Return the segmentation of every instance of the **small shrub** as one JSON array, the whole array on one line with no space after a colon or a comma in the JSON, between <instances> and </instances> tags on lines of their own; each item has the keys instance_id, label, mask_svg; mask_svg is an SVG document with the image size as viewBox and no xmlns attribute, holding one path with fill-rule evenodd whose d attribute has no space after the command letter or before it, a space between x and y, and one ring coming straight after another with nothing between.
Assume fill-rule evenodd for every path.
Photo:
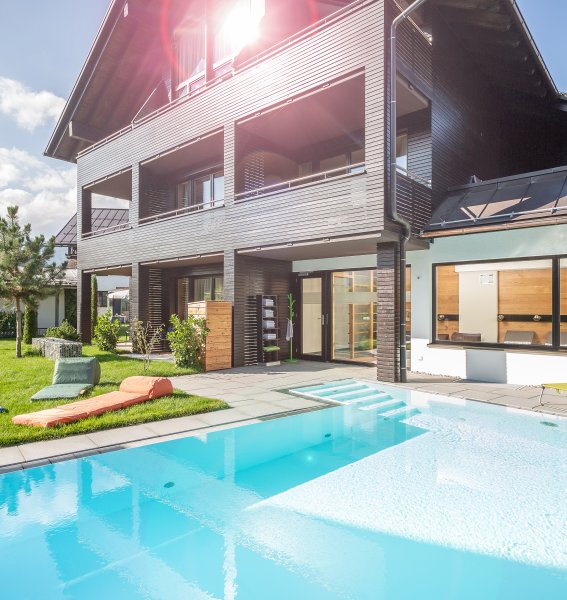
<instances>
[{"instance_id":1,"label":"small shrub","mask_svg":"<svg viewBox=\"0 0 567 600\"><path fill-rule=\"evenodd\" d=\"M136 320L131 323L130 329L133 351L139 353L143 356L143 368L145 372L149 367L152 353L161 340L164 326L153 327L150 323L145 324L141 320Z\"/></svg>"},{"instance_id":2,"label":"small shrub","mask_svg":"<svg viewBox=\"0 0 567 600\"><path fill-rule=\"evenodd\" d=\"M80 336L76 328L72 325L65 319L59 326L53 327L48 328L45 333L45 337L53 337L63 339L70 341L80 341Z\"/></svg>"},{"instance_id":3,"label":"small shrub","mask_svg":"<svg viewBox=\"0 0 567 600\"><path fill-rule=\"evenodd\" d=\"M120 328L120 323L112 318L110 310L98 318L95 330L95 341L99 349L103 351L115 352L118 341L118 337Z\"/></svg>"},{"instance_id":4,"label":"small shrub","mask_svg":"<svg viewBox=\"0 0 567 600\"><path fill-rule=\"evenodd\" d=\"M32 339L37 336L37 328L38 318L37 311L26 305L24 313L23 338L23 342L28 345L32 343Z\"/></svg>"},{"instance_id":5,"label":"small shrub","mask_svg":"<svg viewBox=\"0 0 567 600\"><path fill-rule=\"evenodd\" d=\"M175 363L178 367L185 368L195 368L199 367L204 353L206 337L209 331L206 327L205 319L189 315L186 320L182 320L176 315L172 315L170 320L171 328L167 335L168 340L174 355Z\"/></svg>"}]
</instances>

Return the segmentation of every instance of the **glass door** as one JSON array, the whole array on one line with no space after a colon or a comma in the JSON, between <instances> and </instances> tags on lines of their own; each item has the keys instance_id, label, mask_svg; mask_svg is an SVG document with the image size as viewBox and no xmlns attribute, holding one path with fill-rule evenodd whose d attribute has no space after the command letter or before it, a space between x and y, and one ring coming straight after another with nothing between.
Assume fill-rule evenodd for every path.
<instances>
[{"instance_id":1,"label":"glass door","mask_svg":"<svg viewBox=\"0 0 567 600\"><path fill-rule=\"evenodd\" d=\"M323 276L311 276L300 278L301 300L301 348L300 352L301 356L307 359L324 359L324 333L323 286Z\"/></svg>"},{"instance_id":2,"label":"glass door","mask_svg":"<svg viewBox=\"0 0 567 600\"><path fill-rule=\"evenodd\" d=\"M332 299L331 360L371 363L376 363L376 307L375 270L354 270L352 271L333 272L331 285Z\"/></svg>"}]
</instances>

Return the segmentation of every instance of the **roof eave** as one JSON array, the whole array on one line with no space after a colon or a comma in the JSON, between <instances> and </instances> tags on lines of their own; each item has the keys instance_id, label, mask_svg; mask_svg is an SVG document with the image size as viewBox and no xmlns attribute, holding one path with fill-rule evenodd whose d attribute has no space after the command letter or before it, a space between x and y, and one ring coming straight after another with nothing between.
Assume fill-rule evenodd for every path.
<instances>
[{"instance_id":1,"label":"roof eave","mask_svg":"<svg viewBox=\"0 0 567 600\"><path fill-rule=\"evenodd\" d=\"M81 96L95 68L109 33L110 24L113 18L123 10L127 0L111 0L110 4L83 66L78 76L44 152L45 156L70 162L76 162L75 157L69 158L58 155L57 152L68 125L74 114Z\"/></svg>"}]
</instances>

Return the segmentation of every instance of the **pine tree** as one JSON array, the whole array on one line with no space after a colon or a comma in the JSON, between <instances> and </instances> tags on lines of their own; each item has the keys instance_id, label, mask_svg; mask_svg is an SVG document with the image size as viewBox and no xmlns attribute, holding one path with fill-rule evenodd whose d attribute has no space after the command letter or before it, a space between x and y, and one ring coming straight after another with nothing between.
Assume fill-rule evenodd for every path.
<instances>
[{"instance_id":1,"label":"pine tree","mask_svg":"<svg viewBox=\"0 0 567 600\"><path fill-rule=\"evenodd\" d=\"M91 284L91 338L94 338L96 328L98 319L98 284L96 275L92 275Z\"/></svg>"},{"instance_id":2,"label":"pine tree","mask_svg":"<svg viewBox=\"0 0 567 600\"><path fill-rule=\"evenodd\" d=\"M63 277L66 264L58 265L52 261L55 253L55 237L46 240L43 235L32 237L30 224L23 226L19 223L17 206L7 207L7 216L0 218L0 298L14 304L16 312L16 355L19 359L22 355L22 314L25 307L37 309L40 300L56 292L58 283Z\"/></svg>"}]
</instances>

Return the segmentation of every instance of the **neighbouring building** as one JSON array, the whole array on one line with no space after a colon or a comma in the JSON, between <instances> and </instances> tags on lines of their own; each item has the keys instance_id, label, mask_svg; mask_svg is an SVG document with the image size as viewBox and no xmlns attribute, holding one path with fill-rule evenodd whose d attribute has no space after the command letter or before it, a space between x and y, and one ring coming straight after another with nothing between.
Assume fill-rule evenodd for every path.
<instances>
[{"instance_id":1,"label":"neighbouring building","mask_svg":"<svg viewBox=\"0 0 567 600\"><path fill-rule=\"evenodd\" d=\"M129 277L110 275L101 272L97 276L97 310L99 315L103 314L110 310L115 315L126 321L128 320L127 298L120 303L115 302L115 295L124 296L123 289L129 285ZM128 209L112 208L93 208L91 220L92 231L100 234L107 230L115 231L122 226L128 227ZM72 268L77 266L77 217L75 213L56 236L56 246L65 248L68 263Z\"/></svg>"},{"instance_id":2,"label":"neighbouring building","mask_svg":"<svg viewBox=\"0 0 567 600\"><path fill-rule=\"evenodd\" d=\"M276 297L277 341L284 359L289 349L285 336L288 292L297 298L294 349L304 359L375 364L379 380L395 381L402 377L403 323L407 321L408 358L414 371L528 383L564 377L567 370L567 297L561 290L567 279L567 121L567 99L558 92L513 0L429 0L398 28L396 72L396 156L390 157L390 26L395 15L409 4L378 0L227 0L152 2L145 0L114 0L111 5L45 153L78 164L77 256L79 275L79 327L88 340L91 274L129 276L130 315L155 324L166 323L173 312L184 316L191 301L223 299L234 303L233 362L235 366L259 363L257 295ZM93 195L127 203L127 219L99 228L93 210ZM408 221L412 232L405 251L393 201L399 215ZM400 283L405 276L405 306Z\"/></svg>"}]
</instances>

